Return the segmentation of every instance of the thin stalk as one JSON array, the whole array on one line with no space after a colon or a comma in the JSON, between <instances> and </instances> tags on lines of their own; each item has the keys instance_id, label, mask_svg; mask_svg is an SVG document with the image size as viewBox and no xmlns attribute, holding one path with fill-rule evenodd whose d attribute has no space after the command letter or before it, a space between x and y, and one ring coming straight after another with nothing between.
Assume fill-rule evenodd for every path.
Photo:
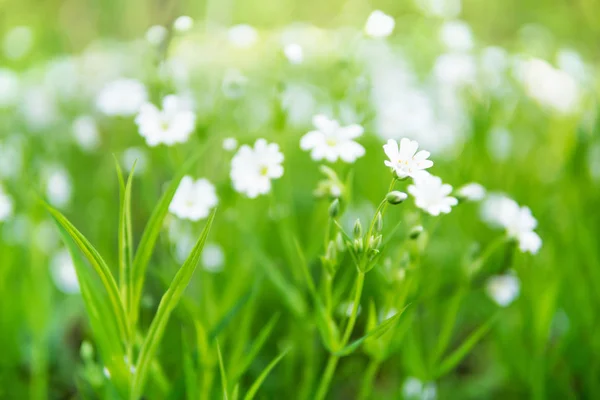
<instances>
[{"instance_id":1,"label":"thin stalk","mask_svg":"<svg viewBox=\"0 0 600 400\"><path fill-rule=\"evenodd\" d=\"M380 365L380 361L375 359L371 359L364 373L361 387L358 398L360 400L366 400L372 392L372 388L374 379L379 369Z\"/></svg>"}]
</instances>

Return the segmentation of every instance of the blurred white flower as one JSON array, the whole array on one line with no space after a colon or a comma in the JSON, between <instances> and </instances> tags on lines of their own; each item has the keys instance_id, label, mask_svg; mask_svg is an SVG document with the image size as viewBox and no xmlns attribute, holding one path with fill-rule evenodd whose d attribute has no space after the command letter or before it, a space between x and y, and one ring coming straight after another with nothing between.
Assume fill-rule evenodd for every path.
<instances>
[{"instance_id":1,"label":"blurred white flower","mask_svg":"<svg viewBox=\"0 0 600 400\"><path fill-rule=\"evenodd\" d=\"M5 108L15 104L17 100L19 93L19 79L17 74L10 70L5 68L0 68L0 108Z\"/></svg>"},{"instance_id":2,"label":"blurred white flower","mask_svg":"<svg viewBox=\"0 0 600 400\"><path fill-rule=\"evenodd\" d=\"M97 125L93 117L86 115L77 117L73 122L72 129L73 137L80 148L86 151L92 151L98 147L100 143L100 138Z\"/></svg>"},{"instance_id":3,"label":"blurred white flower","mask_svg":"<svg viewBox=\"0 0 600 400\"><path fill-rule=\"evenodd\" d=\"M136 147L132 147L125 150L122 157L125 170L128 172L130 172L135 162L135 175L141 174L145 171L147 164L147 155L145 151Z\"/></svg>"},{"instance_id":4,"label":"blurred white flower","mask_svg":"<svg viewBox=\"0 0 600 400\"><path fill-rule=\"evenodd\" d=\"M142 105L135 121L138 126L140 135L144 137L148 145L152 147L162 144L169 146L179 143L185 143L193 132L195 128L196 116L184 103L181 98L175 95L169 95L163 98L163 109L159 110L155 105L148 103Z\"/></svg>"},{"instance_id":5,"label":"blurred white flower","mask_svg":"<svg viewBox=\"0 0 600 400\"><path fill-rule=\"evenodd\" d=\"M532 215L531 210L527 207L521 207L513 200L503 195L494 194L488 197L482 206L482 218L488 223L493 226L499 226L505 228L508 236L518 241L519 249L523 252L528 252L532 254L536 254L542 246L542 240L534 231L537 225L537 221Z\"/></svg>"},{"instance_id":6,"label":"blurred white flower","mask_svg":"<svg viewBox=\"0 0 600 400\"><path fill-rule=\"evenodd\" d=\"M455 197L449 196L452 191L452 186L448 184L443 184L441 178L432 175L426 172L422 172L415 175L413 179L415 183L407 187L408 192L414 197L416 206L420 208L433 216L437 216L441 213L450 213L451 207L457 205L458 201Z\"/></svg>"},{"instance_id":7,"label":"blurred white flower","mask_svg":"<svg viewBox=\"0 0 600 400\"><path fill-rule=\"evenodd\" d=\"M475 60L472 55L463 53L447 53L439 56L436 60L433 69L433 73L438 82L454 87L466 85L474 83L476 81L477 71Z\"/></svg>"},{"instance_id":8,"label":"blurred white flower","mask_svg":"<svg viewBox=\"0 0 600 400\"><path fill-rule=\"evenodd\" d=\"M241 97L244 93L246 84L248 80L239 70L235 69L228 69L225 73L222 84L222 90L224 94L227 98L233 99Z\"/></svg>"},{"instance_id":9,"label":"blurred white flower","mask_svg":"<svg viewBox=\"0 0 600 400\"><path fill-rule=\"evenodd\" d=\"M238 146L238 142L236 138L232 137L228 137L223 140L222 145L223 149L227 151L232 151L236 150Z\"/></svg>"},{"instance_id":10,"label":"blurred white flower","mask_svg":"<svg viewBox=\"0 0 600 400\"><path fill-rule=\"evenodd\" d=\"M17 134L13 134L5 141L0 143L0 178L15 178L21 171L23 160L23 138Z\"/></svg>"},{"instance_id":11,"label":"blurred white flower","mask_svg":"<svg viewBox=\"0 0 600 400\"><path fill-rule=\"evenodd\" d=\"M584 83L590 79L589 74L588 67L585 63L580 54L574 50L570 49L560 49L557 54L557 66L562 70L566 72L571 76L581 83Z\"/></svg>"},{"instance_id":12,"label":"blurred white flower","mask_svg":"<svg viewBox=\"0 0 600 400\"><path fill-rule=\"evenodd\" d=\"M488 152L495 160L499 161L503 161L509 158L511 154L512 150L512 142L513 142L511 134L506 128L500 127L494 127L488 134L486 145Z\"/></svg>"},{"instance_id":13,"label":"blurred white flower","mask_svg":"<svg viewBox=\"0 0 600 400\"><path fill-rule=\"evenodd\" d=\"M32 47L34 39L32 29L27 26L18 26L12 29L4 36L3 48L6 58L13 60L17 60L22 58L28 54Z\"/></svg>"},{"instance_id":14,"label":"blurred white flower","mask_svg":"<svg viewBox=\"0 0 600 400\"><path fill-rule=\"evenodd\" d=\"M3 186L0 183L0 222L4 221L10 217L13 213L13 203L12 199L4 190Z\"/></svg>"},{"instance_id":15,"label":"blurred white flower","mask_svg":"<svg viewBox=\"0 0 600 400\"><path fill-rule=\"evenodd\" d=\"M478 201L482 200L485 196L486 192L484 187L477 183L470 183L465 185L458 189L456 193L458 198L470 201Z\"/></svg>"},{"instance_id":16,"label":"blurred white flower","mask_svg":"<svg viewBox=\"0 0 600 400\"><path fill-rule=\"evenodd\" d=\"M563 114L569 114L574 112L578 109L580 102L580 89L574 78L566 72L553 68L550 64L543 60L534 58L528 61L524 61L517 64L517 74L521 79L527 94L542 105Z\"/></svg>"},{"instance_id":17,"label":"blurred white flower","mask_svg":"<svg viewBox=\"0 0 600 400\"><path fill-rule=\"evenodd\" d=\"M190 16L182 15L184 16L180 16L174 21L173 26L176 31L181 32L186 32L190 30L193 26L194 22L192 18Z\"/></svg>"},{"instance_id":18,"label":"blurred white flower","mask_svg":"<svg viewBox=\"0 0 600 400\"><path fill-rule=\"evenodd\" d=\"M284 170L282 164L284 157L276 143L269 143L264 139L258 139L255 143L253 148L248 145L242 145L233 158L231 164L231 177L234 189L250 198L255 198L259 195L266 194L271 190L271 180L279 178L283 175Z\"/></svg>"},{"instance_id":19,"label":"blurred white flower","mask_svg":"<svg viewBox=\"0 0 600 400\"><path fill-rule=\"evenodd\" d=\"M70 177L67 171L63 167L57 166L50 166L46 175L46 196L51 204L57 207L64 207L70 203L72 192L72 186Z\"/></svg>"},{"instance_id":20,"label":"blurred white flower","mask_svg":"<svg viewBox=\"0 0 600 400\"><path fill-rule=\"evenodd\" d=\"M483 48L479 56L480 70L480 74L481 84L487 89L499 94L503 94L508 91L509 84L507 80L507 72L509 65L509 58L508 53L504 48L496 46L490 46Z\"/></svg>"},{"instance_id":21,"label":"blurred white flower","mask_svg":"<svg viewBox=\"0 0 600 400\"><path fill-rule=\"evenodd\" d=\"M217 244L211 243L207 243L202 250L201 259L202 264L205 270L215 273L222 272L225 261L225 255L221 247Z\"/></svg>"},{"instance_id":22,"label":"blurred white flower","mask_svg":"<svg viewBox=\"0 0 600 400\"><path fill-rule=\"evenodd\" d=\"M304 150L311 150L311 158L316 161L325 159L330 162L334 162L340 159L348 163L353 163L357 158L362 157L365 153L365 148L353 140L363 135L364 130L362 126L355 124L343 127L335 120L331 119L324 115L319 114L313 117L313 123L316 129L307 133L301 138L300 147Z\"/></svg>"},{"instance_id":23,"label":"blurred white flower","mask_svg":"<svg viewBox=\"0 0 600 400\"><path fill-rule=\"evenodd\" d=\"M518 297L520 290L520 280L513 274L507 274L505 275L499 275L490 277L486 283L486 292L490 298L500 306L505 307L509 305Z\"/></svg>"},{"instance_id":24,"label":"blurred white flower","mask_svg":"<svg viewBox=\"0 0 600 400\"><path fill-rule=\"evenodd\" d=\"M38 130L46 128L54 124L58 119L59 113L55 97L49 92L48 88L41 85L32 86L25 90L23 97L20 103L21 110L29 128L33 130Z\"/></svg>"},{"instance_id":25,"label":"blurred white flower","mask_svg":"<svg viewBox=\"0 0 600 400\"><path fill-rule=\"evenodd\" d=\"M52 258L50 266L52 278L57 288L64 293L69 294L76 294L80 292L80 289L74 265L71 256L67 250L63 250L59 252Z\"/></svg>"},{"instance_id":26,"label":"blurred white flower","mask_svg":"<svg viewBox=\"0 0 600 400\"><path fill-rule=\"evenodd\" d=\"M291 64L299 64L303 62L304 58L304 54L302 46L296 43L289 43L284 46L283 51L285 56Z\"/></svg>"},{"instance_id":27,"label":"blurred white flower","mask_svg":"<svg viewBox=\"0 0 600 400\"><path fill-rule=\"evenodd\" d=\"M470 26L463 21L457 20L448 21L443 24L440 30L440 39L448 49L452 51L463 52L470 51L473 47L473 37Z\"/></svg>"},{"instance_id":28,"label":"blurred white flower","mask_svg":"<svg viewBox=\"0 0 600 400\"><path fill-rule=\"evenodd\" d=\"M145 38L150 44L154 46L158 46L163 43L168 34L167 28L161 25L153 25L146 31Z\"/></svg>"},{"instance_id":29,"label":"blurred white flower","mask_svg":"<svg viewBox=\"0 0 600 400\"><path fill-rule=\"evenodd\" d=\"M240 24L229 28L228 33L228 38L230 43L236 47L243 48L247 48L253 46L257 42L258 38L258 33L255 28L249 25L245 24Z\"/></svg>"},{"instance_id":30,"label":"blurred white flower","mask_svg":"<svg viewBox=\"0 0 600 400\"><path fill-rule=\"evenodd\" d=\"M407 177L412 176L419 171L429 168L433 165L432 161L428 159L430 152L423 150L416 152L419 146L416 141L402 138L399 145L395 140L391 139L383 146L384 151L390 160L383 161L385 165L393 169L399 179L403 179Z\"/></svg>"},{"instance_id":31,"label":"blurred white flower","mask_svg":"<svg viewBox=\"0 0 600 400\"><path fill-rule=\"evenodd\" d=\"M96 99L96 104L99 110L103 113L110 116L121 116L125 117L135 115L139 111L141 106L147 101L148 96L146 88L140 81L132 79L121 78L109 83L101 89Z\"/></svg>"},{"instance_id":32,"label":"blurred white flower","mask_svg":"<svg viewBox=\"0 0 600 400\"><path fill-rule=\"evenodd\" d=\"M215 207L218 203L218 199L214 185L206 179L202 178L195 181L191 176L185 176L181 181L178 187L169 207L169 211L178 217L184 219L188 219L192 221L198 221L208 216L211 209Z\"/></svg>"},{"instance_id":33,"label":"blurred white flower","mask_svg":"<svg viewBox=\"0 0 600 400\"><path fill-rule=\"evenodd\" d=\"M437 397L437 390L436 386L434 382L430 382L424 383L418 379L414 377L408 377L404 382L402 388L402 395L404 400L435 400Z\"/></svg>"},{"instance_id":34,"label":"blurred white flower","mask_svg":"<svg viewBox=\"0 0 600 400\"><path fill-rule=\"evenodd\" d=\"M379 10L374 10L369 16L366 22L365 27L365 32L368 36L376 38L380 38L389 36L392 33L395 26L395 22L394 18L390 16Z\"/></svg>"}]
</instances>

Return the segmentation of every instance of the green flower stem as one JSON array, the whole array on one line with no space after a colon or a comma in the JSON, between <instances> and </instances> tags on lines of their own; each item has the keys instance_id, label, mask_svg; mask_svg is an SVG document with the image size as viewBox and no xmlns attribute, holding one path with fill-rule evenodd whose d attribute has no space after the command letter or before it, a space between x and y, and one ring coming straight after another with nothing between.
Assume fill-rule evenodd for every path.
<instances>
[{"instance_id":1,"label":"green flower stem","mask_svg":"<svg viewBox=\"0 0 600 400\"><path fill-rule=\"evenodd\" d=\"M374 379L380 366L380 361L375 359L371 359L364 373L362 382L361 387L358 398L360 400L366 400L372 392L372 388Z\"/></svg>"}]
</instances>

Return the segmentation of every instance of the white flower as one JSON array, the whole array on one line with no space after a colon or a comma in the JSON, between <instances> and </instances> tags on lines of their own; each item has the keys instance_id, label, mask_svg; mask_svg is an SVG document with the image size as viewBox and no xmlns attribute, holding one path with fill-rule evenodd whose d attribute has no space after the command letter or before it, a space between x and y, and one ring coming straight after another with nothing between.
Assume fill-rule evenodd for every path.
<instances>
[{"instance_id":1,"label":"white flower","mask_svg":"<svg viewBox=\"0 0 600 400\"><path fill-rule=\"evenodd\" d=\"M4 68L0 68L0 108L8 107L16 103L19 93L19 82L18 75L12 71Z\"/></svg>"},{"instance_id":2,"label":"white flower","mask_svg":"<svg viewBox=\"0 0 600 400\"><path fill-rule=\"evenodd\" d=\"M13 211L13 202L11 198L5 193L4 189L0 184L0 221L4 221L12 215Z\"/></svg>"},{"instance_id":3,"label":"white flower","mask_svg":"<svg viewBox=\"0 0 600 400\"><path fill-rule=\"evenodd\" d=\"M468 24L462 21L456 20L444 22L440 30L440 38L441 40L449 50L456 51L470 51L473 47L473 38L471 30Z\"/></svg>"},{"instance_id":4,"label":"white flower","mask_svg":"<svg viewBox=\"0 0 600 400\"><path fill-rule=\"evenodd\" d=\"M403 138L400 142L400 146L394 139L389 139L386 145L383 146L384 151L390 160L384 162L385 165L392 168L400 180L413 175L419 171L424 170L433 166L433 162L428 159L430 152L423 150L416 152L419 146L416 141Z\"/></svg>"},{"instance_id":5,"label":"white flower","mask_svg":"<svg viewBox=\"0 0 600 400\"><path fill-rule=\"evenodd\" d=\"M457 196L462 199L470 201L478 201L482 200L485 196L486 192L484 187L477 183L470 183L463 186L457 190Z\"/></svg>"},{"instance_id":6,"label":"white flower","mask_svg":"<svg viewBox=\"0 0 600 400\"><path fill-rule=\"evenodd\" d=\"M258 39L258 34L255 28L249 25L245 24L242 24L231 27L228 32L228 38L231 44L232 44L236 47L242 48L246 48L250 47L256 43Z\"/></svg>"},{"instance_id":7,"label":"white flower","mask_svg":"<svg viewBox=\"0 0 600 400\"><path fill-rule=\"evenodd\" d=\"M313 117L313 123L316 129L307 133L301 138L300 147L304 150L311 150L311 156L313 160L317 161L325 159L330 162L334 162L340 159L348 163L352 163L358 158L365 154L365 148L352 140L362 135L364 130L360 125L354 124L344 127L340 126L338 122L320 114Z\"/></svg>"},{"instance_id":8,"label":"white flower","mask_svg":"<svg viewBox=\"0 0 600 400\"><path fill-rule=\"evenodd\" d=\"M534 231L537 225L537 221L532 215L531 210L527 207L520 207L514 200L502 195L491 195L484 203L482 207L482 218L492 226L499 226L505 228L508 236L513 239L517 240L521 251L536 254L542 246L542 240Z\"/></svg>"},{"instance_id":9,"label":"white flower","mask_svg":"<svg viewBox=\"0 0 600 400\"><path fill-rule=\"evenodd\" d=\"M181 181L178 187L169 207L169 211L178 217L184 219L188 219L192 221L198 221L208 216L211 209L217 205L218 201L215 188L208 180L203 178L195 181L189 176L185 176Z\"/></svg>"},{"instance_id":10,"label":"white flower","mask_svg":"<svg viewBox=\"0 0 600 400\"><path fill-rule=\"evenodd\" d=\"M402 395L405 400L433 400L437 398L437 390L436 386L434 382L430 382L424 383L418 379L414 377L408 377L404 382L402 388Z\"/></svg>"},{"instance_id":11,"label":"white flower","mask_svg":"<svg viewBox=\"0 0 600 400\"><path fill-rule=\"evenodd\" d=\"M71 256L67 250L63 250L59 252L52 258L50 267L53 280L57 288L64 293L69 294L76 294L80 292L80 289L74 265Z\"/></svg>"},{"instance_id":12,"label":"white flower","mask_svg":"<svg viewBox=\"0 0 600 400\"><path fill-rule=\"evenodd\" d=\"M81 149L87 151L91 151L97 148L99 144L99 132L94 118L90 116L85 115L77 118L73 121L72 128L73 137Z\"/></svg>"},{"instance_id":13,"label":"white flower","mask_svg":"<svg viewBox=\"0 0 600 400\"><path fill-rule=\"evenodd\" d=\"M422 172L414 176L414 184L408 186L408 191L415 199L415 205L433 216L437 216L441 213L450 213L451 207L457 205L459 201L454 197L448 195L452 192L452 186L448 184L443 184L441 178L432 175L426 172Z\"/></svg>"},{"instance_id":14,"label":"white flower","mask_svg":"<svg viewBox=\"0 0 600 400\"><path fill-rule=\"evenodd\" d=\"M291 43L284 46L283 50L284 54L290 63L295 64L301 64L304 59L303 47L296 43Z\"/></svg>"},{"instance_id":15,"label":"white flower","mask_svg":"<svg viewBox=\"0 0 600 400\"><path fill-rule=\"evenodd\" d=\"M271 180L279 178L283 175L284 170L281 164L284 159L284 155L280 152L279 147L276 143L269 143L264 139L258 139L255 143L253 148L248 145L243 145L234 156L231 163L231 177L234 189L250 198L255 198L259 195L268 193L271 188Z\"/></svg>"},{"instance_id":16,"label":"white flower","mask_svg":"<svg viewBox=\"0 0 600 400\"><path fill-rule=\"evenodd\" d=\"M46 196L51 204L58 207L64 207L70 202L72 193L71 179L67 171L62 167L53 166L49 168L46 178Z\"/></svg>"},{"instance_id":17,"label":"white flower","mask_svg":"<svg viewBox=\"0 0 600 400\"><path fill-rule=\"evenodd\" d=\"M390 16L386 14L379 10L374 10L369 16L366 23L365 28L365 32L368 36L376 38L380 38L389 36L392 32L395 26L395 20Z\"/></svg>"},{"instance_id":18,"label":"white flower","mask_svg":"<svg viewBox=\"0 0 600 400\"><path fill-rule=\"evenodd\" d=\"M543 60L539 59L534 59L520 63L517 72L522 80L527 94L542 105L563 114L568 114L576 111L580 103L580 89L575 79L566 72L553 68L550 64Z\"/></svg>"},{"instance_id":19,"label":"white flower","mask_svg":"<svg viewBox=\"0 0 600 400\"><path fill-rule=\"evenodd\" d=\"M185 15L177 18L174 22L173 26L176 31L181 32L185 32L190 30L193 26L194 21L193 20L190 16L185 16Z\"/></svg>"},{"instance_id":20,"label":"white flower","mask_svg":"<svg viewBox=\"0 0 600 400\"><path fill-rule=\"evenodd\" d=\"M122 78L109 83L100 92L96 100L96 104L99 110L103 113L110 116L131 116L136 114L142 105L146 102L148 97L146 89L142 82L132 79L126 79Z\"/></svg>"},{"instance_id":21,"label":"white flower","mask_svg":"<svg viewBox=\"0 0 600 400\"><path fill-rule=\"evenodd\" d=\"M146 31L145 38L151 45L155 46L159 46L164 40L168 34L168 29L161 25L153 25Z\"/></svg>"},{"instance_id":22,"label":"white flower","mask_svg":"<svg viewBox=\"0 0 600 400\"><path fill-rule=\"evenodd\" d=\"M238 143L237 139L236 139L232 137L228 137L223 140L222 145L223 149L227 151L233 151L237 149Z\"/></svg>"},{"instance_id":23,"label":"white flower","mask_svg":"<svg viewBox=\"0 0 600 400\"><path fill-rule=\"evenodd\" d=\"M135 120L139 128L140 135L146 139L146 143L152 147L160 144L164 144L168 146L178 143L185 143L193 132L195 128L196 117L194 113L186 107L182 99L174 95L169 95L163 98L163 109L159 110L154 104L147 103L142 106Z\"/></svg>"},{"instance_id":24,"label":"white flower","mask_svg":"<svg viewBox=\"0 0 600 400\"><path fill-rule=\"evenodd\" d=\"M520 281L514 274L503 275L493 276L488 279L486 285L486 292L490 298L492 298L496 303L502 307L505 307L512 303L516 297L518 297L520 290Z\"/></svg>"},{"instance_id":25,"label":"white flower","mask_svg":"<svg viewBox=\"0 0 600 400\"><path fill-rule=\"evenodd\" d=\"M222 271L224 266L225 258L224 253L222 249L218 244L209 243L205 245L202 251L201 258L204 269L210 272L216 273Z\"/></svg>"}]
</instances>

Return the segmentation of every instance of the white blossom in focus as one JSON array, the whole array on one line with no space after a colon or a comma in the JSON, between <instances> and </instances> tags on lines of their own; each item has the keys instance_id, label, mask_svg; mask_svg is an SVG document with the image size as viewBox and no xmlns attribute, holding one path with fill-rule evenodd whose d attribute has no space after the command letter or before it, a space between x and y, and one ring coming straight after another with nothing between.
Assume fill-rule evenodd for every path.
<instances>
[{"instance_id":1,"label":"white blossom in focus","mask_svg":"<svg viewBox=\"0 0 600 400\"><path fill-rule=\"evenodd\" d=\"M99 146L100 139L97 124L93 117L87 115L83 115L74 120L72 126L72 133L75 140L81 149L87 151L91 151L95 149Z\"/></svg>"},{"instance_id":2,"label":"white blossom in focus","mask_svg":"<svg viewBox=\"0 0 600 400\"><path fill-rule=\"evenodd\" d=\"M184 219L188 219L192 221L198 221L208 216L211 209L215 207L218 203L218 199L214 185L206 179L202 178L195 181L191 176L185 176L181 181L169 206L169 211L178 217Z\"/></svg>"},{"instance_id":3,"label":"white blossom in focus","mask_svg":"<svg viewBox=\"0 0 600 400\"><path fill-rule=\"evenodd\" d=\"M3 186L0 184L0 222L4 221L10 217L13 213L13 203L12 199L4 190Z\"/></svg>"},{"instance_id":4,"label":"white blossom in focus","mask_svg":"<svg viewBox=\"0 0 600 400\"><path fill-rule=\"evenodd\" d=\"M519 248L522 252L528 252L532 254L536 254L542 246L542 241L538 234L534 231L537 225L537 221L532 215L531 210L527 207L521 207L513 200L503 195L499 195L495 194L488 197L482 206L482 217L489 225L502 227L506 230L508 237L517 240Z\"/></svg>"},{"instance_id":5,"label":"white blossom in focus","mask_svg":"<svg viewBox=\"0 0 600 400\"><path fill-rule=\"evenodd\" d=\"M284 157L276 143L269 143L264 139L259 139L255 142L254 147L247 145L242 145L233 158L231 164L231 177L234 189L250 198L255 198L259 195L267 194L271 189L271 180L279 178L283 175L284 170L282 164Z\"/></svg>"},{"instance_id":6,"label":"white blossom in focus","mask_svg":"<svg viewBox=\"0 0 600 400\"><path fill-rule=\"evenodd\" d=\"M520 290L520 280L513 274L507 274L505 275L499 275L490 277L486 283L486 292L490 298L500 306L505 307L509 305L518 297Z\"/></svg>"},{"instance_id":7,"label":"white blossom in focus","mask_svg":"<svg viewBox=\"0 0 600 400\"><path fill-rule=\"evenodd\" d=\"M470 201L478 201L482 200L485 196L486 192L484 187L477 183L470 183L465 185L458 189L456 193L459 198Z\"/></svg>"},{"instance_id":8,"label":"white blossom in focus","mask_svg":"<svg viewBox=\"0 0 600 400\"><path fill-rule=\"evenodd\" d=\"M311 151L311 158L316 161L325 159L330 162L334 162L340 159L348 163L353 163L357 158L362 157L365 153L364 147L353 140L363 135L364 130L361 125L354 124L344 127L340 126L338 121L331 119L324 115L319 114L313 117L313 123L316 129L307 133L301 138L300 147L304 150Z\"/></svg>"},{"instance_id":9,"label":"white blossom in focus","mask_svg":"<svg viewBox=\"0 0 600 400\"><path fill-rule=\"evenodd\" d=\"M80 289L75 268L70 254L66 249L59 252L52 258L50 266L51 270L51 275L57 288L64 293L69 294L76 294L80 292Z\"/></svg>"},{"instance_id":10,"label":"white blossom in focus","mask_svg":"<svg viewBox=\"0 0 600 400\"><path fill-rule=\"evenodd\" d=\"M121 116L125 117L135 115L139 111L141 106L147 101L148 96L146 88L142 82L136 80L121 78L109 83L101 89L96 99L97 108L104 114L111 116Z\"/></svg>"},{"instance_id":11,"label":"white blossom in focus","mask_svg":"<svg viewBox=\"0 0 600 400\"><path fill-rule=\"evenodd\" d=\"M365 32L368 36L376 38L380 38L389 36L393 31L395 26L395 22L394 18L390 16L379 10L374 10L369 16L366 22L365 27Z\"/></svg>"},{"instance_id":12,"label":"white blossom in focus","mask_svg":"<svg viewBox=\"0 0 600 400\"><path fill-rule=\"evenodd\" d=\"M399 145L395 140L391 139L383 146L384 152L390 158L383 163L393 169L399 179L403 179L407 177L412 176L419 171L424 170L433 166L433 162L428 159L430 152L423 150L417 152L419 146L416 141L405 138L402 138Z\"/></svg>"},{"instance_id":13,"label":"white blossom in focus","mask_svg":"<svg viewBox=\"0 0 600 400\"><path fill-rule=\"evenodd\" d=\"M452 186L448 184L444 184L440 178L425 172L421 172L413 177L414 183L407 188L408 192L414 197L416 206L420 208L433 216L437 216L441 213L450 213L451 207L457 205L458 201L455 197L449 196L452 191Z\"/></svg>"},{"instance_id":14,"label":"white blossom in focus","mask_svg":"<svg viewBox=\"0 0 600 400\"><path fill-rule=\"evenodd\" d=\"M144 137L148 145L152 147L162 144L169 146L179 143L185 143L193 132L195 128L196 117L181 98L175 95L169 95L164 97L163 102L163 109L159 110L156 106L150 103L145 103L140 109L135 121L138 126L140 135Z\"/></svg>"}]
</instances>

